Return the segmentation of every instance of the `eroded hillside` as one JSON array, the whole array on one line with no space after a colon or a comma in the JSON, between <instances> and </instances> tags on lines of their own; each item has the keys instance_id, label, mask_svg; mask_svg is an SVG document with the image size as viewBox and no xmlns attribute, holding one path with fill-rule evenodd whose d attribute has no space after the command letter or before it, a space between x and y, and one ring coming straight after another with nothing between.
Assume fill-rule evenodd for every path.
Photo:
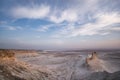
<instances>
[{"instance_id":1,"label":"eroded hillside","mask_svg":"<svg viewBox=\"0 0 120 80\"><path fill-rule=\"evenodd\" d=\"M15 58L15 54L13 50L0 50L0 80L50 80L55 79L50 75L52 74L41 71L40 70L36 68L31 65L27 64L28 63L22 62L20 61Z\"/></svg>"}]
</instances>

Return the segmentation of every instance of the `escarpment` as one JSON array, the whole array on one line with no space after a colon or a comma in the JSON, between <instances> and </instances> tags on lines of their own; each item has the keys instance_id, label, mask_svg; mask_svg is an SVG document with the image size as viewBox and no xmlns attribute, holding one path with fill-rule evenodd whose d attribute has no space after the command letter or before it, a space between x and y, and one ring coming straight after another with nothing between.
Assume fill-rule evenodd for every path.
<instances>
[{"instance_id":1,"label":"escarpment","mask_svg":"<svg viewBox=\"0 0 120 80\"><path fill-rule=\"evenodd\" d=\"M44 72L39 70L38 68L34 67L31 65L24 62L22 62L18 60L15 58L15 54L14 51L10 50L0 50L0 80L54 80L50 73Z\"/></svg>"}]
</instances>

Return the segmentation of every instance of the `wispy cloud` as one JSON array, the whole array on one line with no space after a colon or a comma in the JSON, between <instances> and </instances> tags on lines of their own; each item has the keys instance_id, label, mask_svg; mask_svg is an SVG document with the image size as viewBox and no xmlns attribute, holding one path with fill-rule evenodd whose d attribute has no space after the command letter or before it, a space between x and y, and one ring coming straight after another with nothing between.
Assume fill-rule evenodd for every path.
<instances>
[{"instance_id":1,"label":"wispy cloud","mask_svg":"<svg viewBox=\"0 0 120 80\"><path fill-rule=\"evenodd\" d=\"M0 24L7 24L7 21L0 21Z\"/></svg>"},{"instance_id":2,"label":"wispy cloud","mask_svg":"<svg viewBox=\"0 0 120 80\"><path fill-rule=\"evenodd\" d=\"M12 16L19 19L20 18L36 19L42 19L46 18L50 21L56 23L60 23L64 21L70 22L74 22L78 20L78 15L79 15L77 11L77 9L71 9L59 10L55 10L51 9L51 7L47 5L41 4L43 5L31 7L30 6L26 7L28 6L22 6L16 7L11 9L11 12Z\"/></svg>"},{"instance_id":3,"label":"wispy cloud","mask_svg":"<svg viewBox=\"0 0 120 80\"><path fill-rule=\"evenodd\" d=\"M93 0L89 1L85 1L85 4L76 8L65 8L64 10L52 9L51 10L51 6L47 5L43 5L43 4L39 6L30 7L30 6L25 7L23 6L14 8L10 11L12 11L12 15L16 18L20 18L37 19L45 19L49 21L53 22L53 24L39 26L36 30L37 31L43 32L47 32L49 29L58 26L62 26L57 28L55 32L57 32L53 36L57 37L62 36L60 37L65 36L70 37L83 36L102 35L106 35L111 33L116 30L119 31L119 27L111 27L111 25L118 23L120 23L120 17L119 13L115 12L102 12L101 14L101 11L96 12L92 12L90 13L95 13L91 16L87 16L87 18L86 17L87 12L90 12L89 8L93 11L99 9L97 4L98 4L99 1L96 1ZM86 21L85 19L89 19L87 20L89 21L84 24L77 24L76 26L76 23L81 23L82 21ZM9 30L14 30L17 28L11 27L9 27ZM63 23L65 23L63 22L68 23L65 25L59 25ZM95 20L94 22L89 22L92 21ZM94 7L96 8L93 8Z\"/></svg>"},{"instance_id":4,"label":"wispy cloud","mask_svg":"<svg viewBox=\"0 0 120 80\"><path fill-rule=\"evenodd\" d=\"M110 33L111 30L116 31L120 31L120 25L116 27L117 26L111 26L117 23L120 23L120 15L117 13L99 13L101 14L97 14L93 17L97 20L94 22L89 22L83 25L76 25L74 24L70 25L68 24L65 28L60 30L61 31L58 31L57 35L54 36L60 37L64 36L69 37L73 37L78 36L82 35L81 36L89 35L87 36L98 35L106 35L112 33L111 31Z\"/></svg>"},{"instance_id":5,"label":"wispy cloud","mask_svg":"<svg viewBox=\"0 0 120 80\"><path fill-rule=\"evenodd\" d=\"M64 21L70 22L74 22L78 20L78 15L79 15L77 11L78 10L72 9L68 9L61 11L57 10L50 16L50 20L53 22L58 23L60 23Z\"/></svg>"},{"instance_id":6,"label":"wispy cloud","mask_svg":"<svg viewBox=\"0 0 120 80\"><path fill-rule=\"evenodd\" d=\"M53 25L40 25L42 26L38 26L40 27L35 30L41 32L46 32L49 28L55 26Z\"/></svg>"},{"instance_id":7,"label":"wispy cloud","mask_svg":"<svg viewBox=\"0 0 120 80\"><path fill-rule=\"evenodd\" d=\"M41 32L45 32L54 27L58 27L57 28L67 25L64 23L56 24L55 22L54 24L42 25L41 25L36 29L34 30Z\"/></svg>"},{"instance_id":8,"label":"wispy cloud","mask_svg":"<svg viewBox=\"0 0 120 80\"><path fill-rule=\"evenodd\" d=\"M16 30L16 28L12 26L5 27L9 30Z\"/></svg>"},{"instance_id":9,"label":"wispy cloud","mask_svg":"<svg viewBox=\"0 0 120 80\"><path fill-rule=\"evenodd\" d=\"M110 32L105 31L108 29L112 29L111 26L111 25L116 23L120 23L120 15L116 13L109 13L111 14L107 13L103 14L102 12L102 14L98 14L96 17L97 21L94 23L88 23L84 25L78 29L73 31L72 34L73 32L72 36L83 35L96 35L96 34L100 35L104 35Z\"/></svg>"},{"instance_id":10,"label":"wispy cloud","mask_svg":"<svg viewBox=\"0 0 120 80\"><path fill-rule=\"evenodd\" d=\"M13 31L18 30L22 30L24 29L20 26L2 26L1 28L5 30L9 30Z\"/></svg>"},{"instance_id":11,"label":"wispy cloud","mask_svg":"<svg viewBox=\"0 0 120 80\"><path fill-rule=\"evenodd\" d=\"M11 10L12 16L16 18L23 18L34 19L38 19L45 18L48 14L50 10L50 7L46 5L39 5L41 6L37 6L29 7L31 6L25 7L27 6L22 6L16 7Z\"/></svg>"}]
</instances>

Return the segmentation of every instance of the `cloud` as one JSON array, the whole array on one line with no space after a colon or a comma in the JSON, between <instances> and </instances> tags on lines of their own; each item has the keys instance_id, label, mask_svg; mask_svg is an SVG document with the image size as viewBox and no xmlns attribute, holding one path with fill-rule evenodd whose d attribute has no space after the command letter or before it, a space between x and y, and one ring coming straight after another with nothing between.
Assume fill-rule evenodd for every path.
<instances>
[{"instance_id":1,"label":"cloud","mask_svg":"<svg viewBox=\"0 0 120 80\"><path fill-rule=\"evenodd\" d=\"M79 1L79 0L77 0L78 4L75 5L77 6L71 7L71 5L68 9L68 7L63 7L65 9L62 9L57 6L52 7L52 5L45 5L43 4L38 6L34 5L32 6L34 7L28 6L24 6L12 8L11 13L12 11L12 15L16 18L21 18L36 19L40 19L53 22L53 24L47 25L42 25L37 28L36 31L45 32L47 32L49 29L59 25L60 24L65 23L67 24L65 25L60 25L62 27L58 27L58 29L52 31L55 31L55 35L52 35L56 37L63 36L71 37L82 36L102 35L106 35L111 33L115 31L119 31L119 27L116 27L116 28L112 26L113 24L120 23L120 16L118 11L118 13L113 11L114 12L108 12L101 9L100 10L100 6L104 3L100 3L99 4L100 0L93 0L87 1L89 0L80 1L81 5L79 5ZM77 25L75 24L78 23ZM61 7L63 6L59 6ZM54 8L55 7L57 8Z\"/></svg>"},{"instance_id":2,"label":"cloud","mask_svg":"<svg viewBox=\"0 0 120 80\"><path fill-rule=\"evenodd\" d=\"M16 30L16 28L12 26L7 27L8 30Z\"/></svg>"},{"instance_id":3,"label":"cloud","mask_svg":"<svg viewBox=\"0 0 120 80\"><path fill-rule=\"evenodd\" d=\"M23 28L19 26L7 26L6 28L9 30L23 30Z\"/></svg>"},{"instance_id":4,"label":"cloud","mask_svg":"<svg viewBox=\"0 0 120 80\"><path fill-rule=\"evenodd\" d=\"M91 14L102 11L104 9L100 9L100 5L104 4L102 3L98 3L101 1L99 0L82 0L84 1L80 0L74 0L76 1L68 1L68 3L66 4L70 5L69 7L54 5L54 6L53 8L52 4L47 5L43 4L38 5L37 3L37 5L33 4L32 6L29 5L25 6L21 6L12 8L11 12L13 17L16 18L20 19L19 18L35 19L42 19L56 23L61 23L65 21L66 22L71 22L69 23L74 22L82 21L86 20L84 19L86 16L86 14ZM71 2L73 3L71 4L70 2ZM74 6L75 5L77 6ZM61 9L62 8L64 9Z\"/></svg>"},{"instance_id":5,"label":"cloud","mask_svg":"<svg viewBox=\"0 0 120 80\"><path fill-rule=\"evenodd\" d=\"M120 15L116 13L104 13L106 14L101 13L103 14L98 14L96 17L97 21L94 23L88 23L84 25L78 29L75 30L71 33L73 33L72 36L83 35L96 35L96 34L100 35L104 35L110 33L105 31L113 28L109 27L113 24L118 23L120 23Z\"/></svg>"},{"instance_id":6,"label":"cloud","mask_svg":"<svg viewBox=\"0 0 120 80\"><path fill-rule=\"evenodd\" d=\"M41 32L45 32L52 28L57 27L58 28L63 26L67 24L63 23L57 24L53 23L55 24L42 25L41 25L36 29L34 30Z\"/></svg>"},{"instance_id":7,"label":"cloud","mask_svg":"<svg viewBox=\"0 0 120 80\"><path fill-rule=\"evenodd\" d=\"M113 27L108 30L116 31L120 31L120 26L116 26L118 27Z\"/></svg>"},{"instance_id":8,"label":"cloud","mask_svg":"<svg viewBox=\"0 0 120 80\"><path fill-rule=\"evenodd\" d=\"M35 19L40 19L45 18L48 14L50 10L50 7L46 5L42 5L40 6L28 7L22 6L13 8L11 11L13 17L18 18L22 18Z\"/></svg>"},{"instance_id":9,"label":"cloud","mask_svg":"<svg viewBox=\"0 0 120 80\"><path fill-rule=\"evenodd\" d=\"M7 21L0 21L0 24L7 24Z\"/></svg>"},{"instance_id":10,"label":"cloud","mask_svg":"<svg viewBox=\"0 0 120 80\"><path fill-rule=\"evenodd\" d=\"M49 18L51 19L49 20L56 23L60 23L64 21L70 22L74 22L78 20L78 14L77 10L71 9L67 9L62 11L58 11L56 10Z\"/></svg>"},{"instance_id":11,"label":"cloud","mask_svg":"<svg viewBox=\"0 0 120 80\"><path fill-rule=\"evenodd\" d=\"M36 29L36 31L42 32L46 32L49 28L49 26L44 26L44 27Z\"/></svg>"},{"instance_id":12,"label":"cloud","mask_svg":"<svg viewBox=\"0 0 120 80\"><path fill-rule=\"evenodd\" d=\"M93 7L97 1L92 0L88 1L84 0L86 1L80 1L78 0L76 5L79 7L73 7L61 9L61 8L57 6L59 5L54 6L56 7L55 9L51 6L53 5L43 5L45 4L37 5L33 4L33 6L28 5L26 6L21 6L15 7L10 10L13 17L18 19L22 18L33 19L46 19L52 22L57 23L61 23L65 21L68 22L75 22L79 20L80 18L81 20L81 16L82 16L91 9L92 10L94 10L92 9L96 7L94 7ZM82 6L77 3L80 2L78 3L84 2L82 5ZM72 1L75 2L77 1ZM73 5L72 3L71 5Z\"/></svg>"},{"instance_id":13,"label":"cloud","mask_svg":"<svg viewBox=\"0 0 120 80\"><path fill-rule=\"evenodd\" d=\"M23 28L19 26L3 26L0 28L3 28L5 30L9 30L13 31L18 30L23 30Z\"/></svg>"},{"instance_id":14,"label":"cloud","mask_svg":"<svg viewBox=\"0 0 120 80\"><path fill-rule=\"evenodd\" d=\"M112 33L114 31L120 31L120 25L114 26L112 25L119 23L120 23L120 15L117 13L101 13L97 14L92 18L97 20L94 22L89 22L82 25L69 24L60 30L59 30L55 36L58 37L64 37L62 36L69 37L84 36L88 36L99 35L106 35Z\"/></svg>"},{"instance_id":15,"label":"cloud","mask_svg":"<svg viewBox=\"0 0 120 80\"><path fill-rule=\"evenodd\" d=\"M49 28L54 27L55 24L52 24L48 25L41 25L35 30L41 32L47 32L45 31L49 30Z\"/></svg>"}]
</instances>

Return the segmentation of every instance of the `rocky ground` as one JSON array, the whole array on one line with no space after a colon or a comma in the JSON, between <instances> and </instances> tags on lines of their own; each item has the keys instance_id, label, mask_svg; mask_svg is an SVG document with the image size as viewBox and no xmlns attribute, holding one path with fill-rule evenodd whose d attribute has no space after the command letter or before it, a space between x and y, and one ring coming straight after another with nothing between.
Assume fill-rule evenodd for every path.
<instances>
[{"instance_id":1,"label":"rocky ground","mask_svg":"<svg viewBox=\"0 0 120 80\"><path fill-rule=\"evenodd\" d=\"M103 72L95 72L91 74L90 75L83 78L80 80L120 80L120 71L118 71L113 73Z\"/></svg>"},{"instance_id":2,"label":"rocky ground","mask_svg":"<svg viewBox=\"0 0 120 80\"><path fill-rule=\"evenodd\" d=\"M33 66L21 61L17 60L15 57L15 55L13 51L9 50L1 50L0 53L0 80L54 80L54 79L50 73L45 72L41 71L38 69L34 67Z\"/></svg>"},{"instance_id":3,"label":"rocky ground","mask_svg":"<svg viewBox=\"0 0 120 80\"><path fill-rule=\"evenodd\" d=\"M8 50L0 50L0 80L120 80L120 71L119 67L115 67L115 66L111 64L113 66L106 65L106 62L104 62L104 57L102 60L99 54L98 56L97 53L91 53L93 54L88 56L86 55L76 54L72 54L66 53L68 54L62 53L61 54L55 53L50 53L52 54L47 53L43 53L39 52L31 51ZM21 57L20 52L22 52L22 56ZM117 55L118 63L119 61L118 57ZM105 58L106 60L109 58ZM16 55L17 53L17 57ZM32 55L30 55L31 53ZM28 56L29 54L30 56ZM113 68L114 66L114 70ZM27 54L28 52L28 55ZM26 55L23 55L24 54Z\"/></svg>"}]
</instances>

